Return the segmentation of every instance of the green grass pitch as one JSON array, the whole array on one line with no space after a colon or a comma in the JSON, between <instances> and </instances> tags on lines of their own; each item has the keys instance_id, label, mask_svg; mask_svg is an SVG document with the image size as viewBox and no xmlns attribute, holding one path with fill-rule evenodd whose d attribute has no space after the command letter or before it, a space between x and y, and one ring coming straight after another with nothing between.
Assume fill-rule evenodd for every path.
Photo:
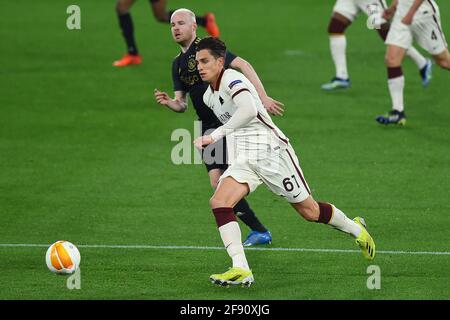
<instances>
[{"instance_id":1,"label":"green grass pitch","mask_svg":"<svg viewBox=\"0 0 450 320\"><path fill-rule=\"evenodd\" d=\"M144 59L142 66L122 69L114 69L110 63L122 55L125 49L114 10L114 1L18 0L2 4L0 64L0 299L391 299L449 299L450 267L449 243L450 135L449 73L435 66L432 83L428 89L422 89L416 66L408 59L403 63L406 80L405 99L408 122L405 128L382 127L374 121L375 116L391 109L383 60L385 47L375 32L367 30L363 15L348 29L348 63L353 86L349 91L329 94L321 91L319 86L334 75L326 31L334 0L238 1L169 1L169 8L189 7L199 14L212 10L215 14L224 39L231 51L251 62L261 78L269 95L285 103L286 113L274 121L291 140L315 198L333 203L350 216L364 215L380 251L373 262L366 262L358 251L341 252L332 250L358 250L351 238L326 226L305 222L282 200L262 186L247 199L272 234L275 242L267 248L333 249L329 251L246 251L257 282L252 287L224 289L210 285L209 274L225 271L231 263L224 249L100 248L91 245L120 245L222 247L208 201L212 193L204 165L173 165L169 157L175 143L169 139L175 128L186 128L192 133L195 114L191 106L186 114L176 114L156 104L153 97L153 88L171 92L171 60L180 50L171 38L169 25L155 22L147 0L138 1L132 9L137 42ZM46 246L8 247L3 244L49 244L62 238L78 245L81 255L81 290L67 290L65 278L48 272L44 259ZM81 30L68 30L66 7L75 3L81 7ZM381 272L381 289L369 290L367 267L377 265ZM450 37L450 2L439 0L444 32ZM245 237L249 230L241 225Z\"/></svg>"}]
</instances>

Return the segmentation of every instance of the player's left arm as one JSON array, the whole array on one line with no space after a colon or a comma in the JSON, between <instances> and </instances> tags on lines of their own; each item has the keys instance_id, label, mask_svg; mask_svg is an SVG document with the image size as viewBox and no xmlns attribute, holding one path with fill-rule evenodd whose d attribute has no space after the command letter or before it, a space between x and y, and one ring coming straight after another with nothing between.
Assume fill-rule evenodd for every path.
<instances>
[{"instance_id":1,"label":"player's left arm","mask_svg":"<svg viewBox=\"0 0 450 320\"><path fill-rule=\"evenodd\" d=\"M257 91L260 98L264 106L268 112L274 115L282 115L284 111L284 104L268 96L261 81L253 67L250 63L240 57L236 57L230 64L230 67L241 72L254 86Z\"/></svg>"},{"instance_id":2,"label":"player's left arm","mask_svg":"<svg viewBox=\"0 0 450 320\"><path fill-rule=\"evenodd\" d=\"M408 12L402 20L402 23L406 25L411 25L415 14L419 8L422 4L424 0L415 0Z\"/></svg>"},{"instance_id":3,"label":"player's left arm","mask_svg":"<svg viewBox=\"0 0 450 320\"><path fill-rule=\"evenodd\" d=\"M210 135L202 136L194 140L194 144L196 148L201 149L205 146L215 142L219 140L236 129L243 127L256 117L258 113L257 109L256 104L253 97L248 89L240 89L233 96L233 101L237 107L236 111L232 116L226 123L219 127L214 130Z\"/></svg>"}]
</instances>

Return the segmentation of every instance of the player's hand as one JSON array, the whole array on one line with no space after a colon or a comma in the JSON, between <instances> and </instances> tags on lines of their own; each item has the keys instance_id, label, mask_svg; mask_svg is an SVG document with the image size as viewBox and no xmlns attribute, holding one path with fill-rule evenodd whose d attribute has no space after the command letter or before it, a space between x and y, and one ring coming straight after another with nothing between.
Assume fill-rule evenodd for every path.
<instances>
[{"instance_id":1,"label":"player's hand","mask_svg":"<svg viewBox=\"0 0 450 320\"><path fill-rule=\"evenodd\" d=\"M271 114L277 116L277 115L282 116L284 112L284 104L276 100L275 100L268 96L265 97L260 99L262 102L267 111Z\"/></svg>"},{"instance_id":2,"label":"player's hand","mask_svg":"<svg viewBox=\"0 0 450 320\"><path fill-rule=\"evenodd\" d=\"M411 25L413 20L413 15L408 14L402 19L402 23L406 25Z\"/></svg>"},{"instance_id":3,"label":"player's hand","mask_svg":"<svg viewBox=\"0 0 450 320\"><path fill-rule=\"evenodd\" d=\"M393 8L389 7L388 9L384 10L383 15L382 13L382 18L386 19L384 20L388 20L392 19L393 16L396 10L394 9L396 8Z\"/></svg>"},{"instance_id":4,"label":"player's hand","mask_svg":"<svg viewBox=\"0 0 450 320\"><path fill-rule=\"evenodd\" d=\"M204 146L206 146L213 143L214 142L211 136L212 135L205 135L207 136L203 136L196 138L193 142L195 147L200 150L204 149Z\"/></svg>"},{"instance_id":5,"label":"player's hand","mask_svg":"<svg viewBox=\"0 0 450 320\"><path fill-rule=\"evenodd\" d=\"M171 99L170 98L166 92L162 92L155 88L154 91L154 95L157 102L162 105L168 105Z\"/></svg>"}]
</instances>

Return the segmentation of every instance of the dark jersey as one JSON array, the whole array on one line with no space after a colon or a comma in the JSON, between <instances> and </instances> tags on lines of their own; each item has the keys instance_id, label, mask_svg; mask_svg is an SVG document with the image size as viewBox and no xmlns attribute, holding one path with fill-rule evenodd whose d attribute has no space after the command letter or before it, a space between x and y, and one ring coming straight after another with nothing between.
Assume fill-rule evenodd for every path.
<instances>
[{"instance_id":1,"label":"dark jersey","mask_svg":"<svg viewBox=\"0 0 450 320\"><path fill-rule=\"evenodd\" d=\"M203 103L203 96L208 87L207 83L203 82L198 72L195 59L197 44L201 39L197 37L189 48L185 53L181 53L174 59L172 67L172 76L174 88L174 91L183 91L189 93L193 105L200 121L202 121L202 125L203 131L212 128L216 128L222 124L217 118L212 110ZM225 63L224 67L228 68L231 63L237 56L227 51L225 59Z\"/></svg>"}]
</instances>

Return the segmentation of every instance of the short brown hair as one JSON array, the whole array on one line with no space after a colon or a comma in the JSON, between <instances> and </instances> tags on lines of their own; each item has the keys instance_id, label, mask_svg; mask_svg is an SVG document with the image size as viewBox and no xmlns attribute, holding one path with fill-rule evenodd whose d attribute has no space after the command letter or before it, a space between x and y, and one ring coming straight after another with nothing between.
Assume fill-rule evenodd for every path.
<instances>
[{"instance_id":1,"label":"short brown hair","mask_svg":"<svg viewBox=\"0 0 450 320\"><path fill-rule=\"evenodd\" d=\"M206 37L201 40L197 45L197 51L204 50L204 49L209 50L210 54L214 56L216 59L220 57L225 58L226 50L226 46L224 42L217 38L210 37Z\"/></svg>"}]
</instances>

